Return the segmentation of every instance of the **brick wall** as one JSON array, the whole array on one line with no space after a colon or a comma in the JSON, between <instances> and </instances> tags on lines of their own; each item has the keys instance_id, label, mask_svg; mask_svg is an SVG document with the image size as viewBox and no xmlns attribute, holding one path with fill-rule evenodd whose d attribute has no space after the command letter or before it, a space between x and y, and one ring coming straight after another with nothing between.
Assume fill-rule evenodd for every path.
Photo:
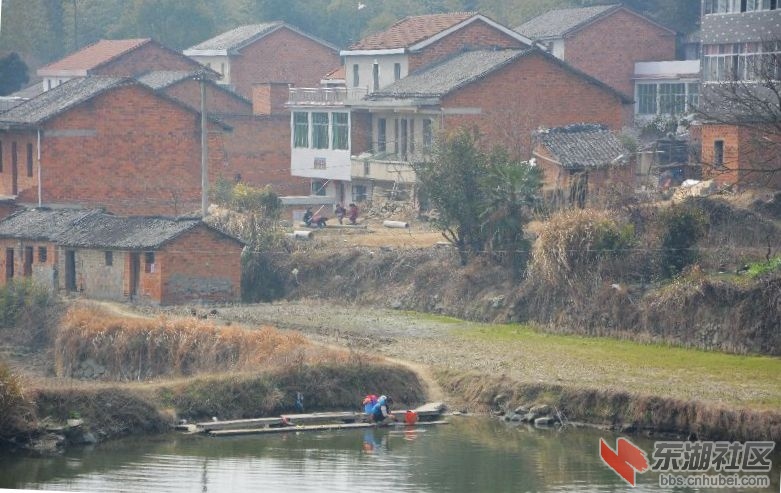
<instances>
[{"instance_id":1,"label":"brick wall","mask_svg":"<svg viewBox=\"0 0 781 493\"><path fill-rule=\"evenodd\" d=\"M632 80L635 62L675 60L675 35L626 10L618 10L612 14L589 25L565 39L564 59L572 65L630 96L634 95L634 84Z\"/></svg>"},{"instance_id":2,"label":"brick wall","mask_svg":"<svg viewBox=\"0 0 781 493\"><path fill-rule=\"evenodd\" d=\"M127 299L124 282L126 258L126 252L116 251L111 251L112 265L107 265L106 252L102 250L78 249L76 253L76 270L77 290L89 298L122 301ZM60 272L65 272L64 255ZM61 274L62 281L65 282L65 276Z\"/></svg>"},{"instance_id":3,"label":"brick wall","mask_svg":"<svg viewBox=\"0 0 781 493\"><path fill-rule=\"evenodd\" d=\"M481 80L456 91L445 97L442 104L443 109L452 111L481 109L481 114L446 114L443 118L443 128L447 133L462 127L478 127L487 143L504 145L511 153L525 159L531 156L531 132L540 127L557 127L580 122L600 123L615 131L620 130L624 126L626 111L624 105L616 94L588 81L563 67L543 54L535 53L518 59Z\"/></svg>"},{"instance_id":4,"label":"brick wall","mask_svg":"<svg viewBox=\"0 0 781 493\"><path fill-rule=\"evenodd\" d=\"M55 270L57 263L57 255L55 246L47 242L25 241L14 239L1 239L0 244L0 285L6 285L8 272L7 257L7 249L13 250L13 279L22 279L26 278L24 269L27 252L26 248L32 248L32 263L29 278L40 285L53 289L56 281ZM40 255L40 248L46 249L46 259L42 263Z\"/></svg>"},{"instance_id":5,"label":"brick wall","mask_svg":"<svg viewBox=\"0 0 781 493\"><path fill-rule=\"evenodd\" d=\"M425 47L420 52L409 54L409 74L417 69L459 52L467 48L471 49L496 47L509 48L521 48L526 47L523 43L480 20L476 20L464 27Z\"/></svg>"},{"instance_id":6,"label":"brick wall","mask_svg":"<svg viewBox=\"0 0 781 493\"><path fill-rule=\"evenodd\" d=\"M778 151L781 147L781 139L772 132L766 133L744 127L720 124L702 124L701 129L701 155L703 179L713 179L718 185L737 185L741 187L764 187L781 190L781 173L771 170L781 170L781 156ZM723 167L714 166L716 141L723 141Z\"/></svg>"},{"instance_id":7,"label":"brick wall","mask_svg":"<svg viewBox=\"0 0 781 493\"><path fill-rule=\"evenodd\" d=\"M352 111L350 115L351 123L351 154L355 156L365 152L370 152L372 149L372 118L371 113L367 112Z\"/></svg>"},{"instance_id":8,"label":"brick wall","mask_svg":"<svg viewBox=\"0 0 781 493\"><path fill-rule=\"evenodd\" d=\"M252 114L252 106L250 102L230 94L226 90L216 87L212 84L206 84L206 103L207 113L220 115L225 114L248 115ZM181 81L164 89L163 93L185 103L189 106L199 111L201 106L200 95L200 82L191 79Z\"/></svg>"},{"instance_id":9,"label":"brick wall","mask_svg":"<svg viewBox=\"0 0 781 493\"><path fill-rule=\"evenodd\" d=\"M300 87L318 87L322 77L341 64L338 52L286 28L282 28L241 49L240 55L231 57L230 65L231 75L231 82L239 93L245 97L251 98L253 84L263 82L289 82Z\"/></svg>"},{"instance_id":10,"label":"brick wall","mask_svg":"<svg viewBox=\"0 0 781 493\"><path fill-rule=\"evenodd\" d=\"M233 131L223 136L226 159L221 165L210 170L211 180L220 178L234 180L240 177L241 181L256 186L270 185L278 195L309 195L309 179L290 176L290 114L269 116L236 116L224 117L225 123L232 127Z\"/></svg>"},{"instance_id":11,"label":"brick wall","mask_svg":"<svg viewBox=\"0 0 781 493\"><path fill-rule=\"evenodd\" d=\"M257 115L268 115L284 113L289 115L289 111L285 106L289 98L289 90L290 84L283 82L265 82L252 85L252 101L253 113Z\"/></svg>"},{"instance_id":12,"label":"brick wall","mask_svg":"<svg viewBox=\"0 0 781 493\"><path fill-rule=\"evenodd\" d=\"M29 131L27 132L2 132L0 140L1 149L0 168L0 194L7 196L17 195L21 190L29 188L37 188L38 171L37 166L37 136L35 132ZM33 160L30 168L28 159ZM16 181L16 190L13 188ZM32 155L28 154L31 149Z\"/></svg>"},{"instance_id":13,"label":"brick wall","mask_svg":"<svg viewBox=\"0 0 781 493\"><path fill-rule=\"evenodd\" d=\"M91 71L91 75L134 77L146 72L160 70L188 71L203 68L200 64L182 54L162 46L154 42L150 42L119 57L114 60Z\"/></svg>"},{"instance_id":14,"label":"brick wall","mask_svg":"<svg viewBox=\"0 0 781 493\"><path fill-rule=\"evenodd\" d=\"M183 234L167 245L159 253L162 276L162 304L175 304L191 302L215 302L238 301L241 296L241 256L242 246L204 226L200 226Z\"/></svg>"},{"instance_id":15,"label":"brick wall","mask_svg":"<svg viewBox=\"0 0 781 493\"><path fill-rule=\"evenodd\" d=\"M126 86L109 91L58 116L47 122L42 139L43 203L66 203L92 207L105 207L108 211L120 214L149 215L175 215L200 210L200 117L174 103L159 98L151 90L138 86ZM33 141L35 134L0 133L5 163L11 152L11 142L16 140L19 151L19 202L33 203L37 201L37 171L34 166L33 177L26 177L23 143ZM210 123L209 146L209 169L219 169L226 160L221 128ZM4 165L0 178L1 193L8 194L11 188L11 174Z\"/></svg>"}]
</instances>

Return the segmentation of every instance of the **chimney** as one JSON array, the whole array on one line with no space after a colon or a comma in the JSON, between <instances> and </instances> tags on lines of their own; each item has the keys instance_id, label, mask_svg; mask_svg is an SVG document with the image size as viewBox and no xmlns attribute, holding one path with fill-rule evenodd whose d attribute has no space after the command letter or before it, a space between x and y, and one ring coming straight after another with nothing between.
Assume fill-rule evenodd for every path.
<instances>
[{"instance_id":1,"label":"chimney","mask_svg":"<svg viewBox=\"0 0 781 493\"><path fill-rule=\"evenodd\" d=\"M288 101L289 97L289 89L292 84L285 82L265 82L253 84L252 93L253 114L258 115L270 115L283 113L287 111L285 105Z\"/></svg>"}]
</instances>

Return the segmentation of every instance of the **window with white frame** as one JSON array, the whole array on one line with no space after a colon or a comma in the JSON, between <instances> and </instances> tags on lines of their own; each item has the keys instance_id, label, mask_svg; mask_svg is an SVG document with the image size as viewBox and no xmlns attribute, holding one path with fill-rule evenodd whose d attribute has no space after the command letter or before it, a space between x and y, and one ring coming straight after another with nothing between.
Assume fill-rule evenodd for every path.
<instances>
[{"instance_id":1,"label":"window with white frame","mask_svg":"<svg viewBox=\"0 0 781 493\"><path fill-rule=\"evenodd\" d=\"M314 112L312 115L312 148L317 149L329 149L329 114L325 112Z\"/></svg>"},{"instance_id":2,"label":"window with white frame","mask_svg":"<svg viewBox=\"0 0 781 493\"><path fill-rule=\"evenodd\" d=\"M349 150L349 114L345 112L314 112L296 111L292 113L293 125L293 148L300 148L343 150Z\"/></svg>"},{"instance_id":3,"label":"window with white frame","mask_svg":"<svg viewBox=\"0 0 781 493\"><path fill-rule=\"evenodd\" d=\"M669 83L664 84L659 84L659 114L680 115L686 113L686 85L683 83Z\"/></svg>"},{"instance_id":4,"label":"window with white frame","mask_svg":"<svg viewBox=\"0 0 781 493\"><path fill-rule=\"evenodd\" d=\"M638 104L638 114L645 115L655 115L657 112L657 84L639 84L637 88L638 96L637 94Z\"/></svg>"},{"instance_id":5,"label":"window with white frame","mask_svg":"<svg viewBox=\"0 0 781 493\"><path fill-rule=\"evenodd\" d=\"M423 146L426 151L432 150L433 142L433 121L429 118L424 118L422 124L422 134Z\"/></svg>"},{"instance_id":6,"label":"window with white frame","mask_svg":"<svg viewBox=\"0 0 781 493\"><path fill-rule=\"evenodd\" d=\"M358 64L353 64L353 87L358 87L360 84L360 68Z\"/></svg>"},{"instance_id":7,"label":"window with white frame","mask_svg":"<svg viewBox=\"0 0 781 493\"><path fill-rule=\"evenodd\" d=\"M698 83L670 82L637 83L637 115L682 115L693 111L698 104L699 92Z\"/></svg>"},{"instance_id":8,"label":"window with white frame","mask_svg":"<svg viewBox=\"0 0 781 493\"><path fill-rule=\"evenodd\" d=\"M777 80L781 79L781 41L771 41L769 42L754 42L727 44L711 45L704 46L703 67L703 76L706 81L732 81Z\"/></svg>"},{"instance_id":9,"label":"window with white frame","mask_svg":"<svg viewBox=\"0 0 781 493\"><path fill-rule=\"evenodd\" d=\"M335 150L348 150L349 122L349 117L348 113L332 113L332 148Z\"/></svg>"},{"instance_id":10,"label":"window with white frame","mask_svg":"<svg viewBox=\"0 0 781 493\"><path fill-rule=\"evenodd\" d=\"M293 112L294 126L294 147L299 148L309 148L309 114L306 112Z\"/></svg>"}]
</instances>

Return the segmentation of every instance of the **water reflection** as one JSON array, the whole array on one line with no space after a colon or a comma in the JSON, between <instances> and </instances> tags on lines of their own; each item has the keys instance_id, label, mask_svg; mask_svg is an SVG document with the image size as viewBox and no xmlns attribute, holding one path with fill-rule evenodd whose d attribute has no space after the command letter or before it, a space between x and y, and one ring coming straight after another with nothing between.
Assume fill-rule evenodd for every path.
<instances>
[{"instance_id":1,"label":"water reflection","mask_svg":"<svg viewBox=\"0 0 781 493\"><path fill-rule=\"evenodd\" d=\"M451 425L410 430L388 428L225 438L179 435L125 440L70 452L65 456L43 459L20 459L0 458L0 488L35 488L84 491L204 492L213 491L353 491L368 487L391 491L439 492L572 491L601 492L626 491L625 484L602 464L597 454L597 445L600 435L609 441L616 439L606 433L589 430L542 431L524 427L512 428L494 420L471 418L453 418ZM656 475L646 474L640 477L638 491L659 491ZM778 464L781 458L775 455L772 491L778 491ZM640 446L650 450L652 441L633 439Z\"/></svg>"}]
</instances>

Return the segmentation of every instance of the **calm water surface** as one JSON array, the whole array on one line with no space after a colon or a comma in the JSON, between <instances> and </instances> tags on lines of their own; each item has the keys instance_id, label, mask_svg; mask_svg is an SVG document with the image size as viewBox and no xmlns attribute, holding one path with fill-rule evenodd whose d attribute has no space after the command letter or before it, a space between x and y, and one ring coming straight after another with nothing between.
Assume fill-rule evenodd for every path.
<instances>
[{"instance_id":1,"label":"calm water surface","mask_svg":"<svg viewBox=\"0 0 781 493\"><path fill-rule=\"evenodd\" d=\"M398 492L491 492L562 491L607 492L628 490L626 484L603 465L598 456L598 438L603 437L614 446L615 435L595 430L569 429L558 431L509 427L500 422L486 418L452 417L451 424L408 431L388 429L315 432L224 438L172 434L163 436L127 439L69 452L62 456L44 459L0 457L0 488L49 489L66 491L193 492L255 491L270 492L354 492L369 491ZM658 476L648 473L638 477L638 492L665 491L658 487ZM751 491L779 491L779 455L775 455L771 489ZM652 441L632 438L634 442L648 451L652 450Z\"/></svg>"}]
</instances>

